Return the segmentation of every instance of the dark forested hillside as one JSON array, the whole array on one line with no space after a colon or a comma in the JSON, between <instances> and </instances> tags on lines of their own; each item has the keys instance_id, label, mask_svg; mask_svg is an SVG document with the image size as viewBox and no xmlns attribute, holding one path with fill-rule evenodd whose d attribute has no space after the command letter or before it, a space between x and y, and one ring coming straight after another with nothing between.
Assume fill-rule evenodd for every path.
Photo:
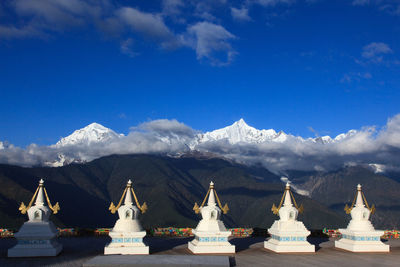
<instances>
[{"instance_id":1,"label":"dark forested hillside","mask_svg":"<svg viewBox=\"0 0 400 267\"><path fill-rule=\"evenodd\" d=\"M293 179L303 188L310 192L310 197L340 214L345 215L343 208L346 203L350 205L354 198L357 184L362 184L362 188L369 205L376 204L376 213L370 217L374 225L378 227L391 228L398 228L400 225L400 183L381 174L376 174L369 169L359 166L345 168L340 170L324 173L304 173Z\"/></svg>"},{"instance_id":2,"label":"dark forested hillside","mask_svg":"<svg viewBox=\"0 0 400 267\"><path fill-rule=\"evenodd\" d=\"M272 214L270 210L273 203L279 204L284 186L279 177L260 167L253 168L216 158L206 158L192 157L174 158L161 156L139 155L115 155L98 159L85 164L74 164L57 168L40 167L26 168L0 164L0 227L17 227L28 218L17 211L21 201L28 203L40 178L44 179L51 201L60 203L61 211L54 217L54 221L61 226L72 227L111 227L117 218L117 214L112 214L107 210L111 201L118 202L128 179L132 179L134 187L140 202L147 201L149 211L143 215L142 220L145 227L164 226L195 226L199 218L192 210L194 202L201 202L207 190L210 180L215 181L216 189L223 203L227 202L231 211L223 217L227 226L259 227L268 228L277 217ZM349 180L350 187L326 186L327 191L312 189L312 199L295 194L297 201L304 204L305 212L300 217L308 228L343 227L347 224L344 214L340 211L342 204L352 198L357 178L356 174L352 174L353 180ZM395 189L398 183L383 177L384 183L392 183L388 186ZM373 189L379 190L384 187L377 181ZM310 189L312 180L309 175L306 186ZM332 195L333 201L328 201L322 196ZM373 194L366 193L367 197L374 201ZM384 210L384 204L378 203ZM338 189L343 191L339 196ZM323 181L328 178L321 177ZM336 204L340 209L336 209Z\"/></svg>"}]
</instances>

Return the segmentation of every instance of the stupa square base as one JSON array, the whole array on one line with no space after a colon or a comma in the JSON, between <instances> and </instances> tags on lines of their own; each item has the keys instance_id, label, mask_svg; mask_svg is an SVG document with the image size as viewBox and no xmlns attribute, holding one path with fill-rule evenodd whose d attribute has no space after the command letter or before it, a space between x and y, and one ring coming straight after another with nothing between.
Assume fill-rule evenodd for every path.
<instances>
[{"instance_id":1,"label":"stupa square base","mask_svg":"<svg viewBox=\"0 0 400 267\"><path fill-rule=\"evenodd\" d=\"M105 255L121 254L122 255L148 255L149 253L149 247L144 245L145 246L141 246L121 247L105 247L104 252Z\"/></svg>"},{"instance_id":2,"label":"stupa square base","mask_svg":"<svg viewBox=\"0 0 400 267\"><path fill-rule=\"evenodd\" d=\"M234 254L235 252L235 246L230 244L229 242L207 242L207 244L203 244L206 242L200 242L197 240L193 240L188 243L188 248L192 253L197 254Z\"/></svg>"},{"instance_id":3,"label":"stupa square base","mask_svg":"<svg viewBox=\"0 0 400 267\"><path fill-rule=\"evenodd\" d=\"M338 229L342 234L342 238L335 241L335 247L341 249L353 252L390 252L390 246L385 244L380 241L380 236L383 235L383 231L354 231L343 229Z\"/></svg>"},{"instance_id":4,"label":"stupa square base","mask_svg":"<svg viewBox=\"0 0 400 267\"><path fill-rule=\"evenodd\" d=\"M271 238L270 240L264 242L264 248L273 251L277 253L314 253L315 251L315 246L305 241L286 242L282 242L276 241Z\"/></svg>"},{"instance_id":5,"label":"stupa square base","mask_svg":"<svg viewBox=\"0 0 400 267\"><path fill-rule=\"evenodd\" d=\"M304 226L302 222L297 221L291 222L285 222L275 221L274 225L267 231L271 234L271 238L264 242L264 248L271 250L278 253L315 253L315 246L307 242L307 237L311 234ZM284 229L286 230L275 229L283 225L290 229Z\"/></svg>"},{"instance_id":6,"label":"stupa square base","mask_svg":"<svg viewBox=\"0 0 400 267\"><path fill-rule=\"evenodd\" d=\"M110 231L109 236L113 239L104 249L104 254L107 255L115 254L132 255L145 255L149 254L149 247L143 243L143 238L146 234L146 231L136 232L130 232L126 233L116 232Z\"/></svg>"},{"instance_id":7,"label":"stupa square base","mask_svg":"<svg viewBox=\"0 0 400 267\"><path fill-rule=\"evenodd\" d=\"M14 247L8 250L8 257L47 257L56 256L60 253L62 249L62 245L58 243L54 244L52 244L49 246L37 245L39 246L26 245L22 245L18 244Z\"/></svg>"}]
</instances>

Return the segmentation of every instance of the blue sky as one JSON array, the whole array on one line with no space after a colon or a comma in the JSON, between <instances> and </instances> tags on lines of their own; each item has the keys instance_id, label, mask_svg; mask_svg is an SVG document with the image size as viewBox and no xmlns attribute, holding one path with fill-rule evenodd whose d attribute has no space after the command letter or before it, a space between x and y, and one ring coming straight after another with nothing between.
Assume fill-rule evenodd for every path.
<instances>
[{"instance_id":1,"label":"blue sky","mask_svg":"<svg viewBox=\"0 0 400 267\"><path fill-rule=\"evenodd\" d=\"M98 122L118 132L127 133L130 127L154 119L175 119L203 132L226 126L241 118L256 128L271 128L302 136L315 136L310 127L320 135L336 135L342 132L371 125L384 126L388 118L400 113L400 0L317 1L284 0L210 1L169 1L8 0L0 2L0 139L22 147L32 143L44 145L55 143L59 138L92 122Z\"/></svg>"}]
</instances>

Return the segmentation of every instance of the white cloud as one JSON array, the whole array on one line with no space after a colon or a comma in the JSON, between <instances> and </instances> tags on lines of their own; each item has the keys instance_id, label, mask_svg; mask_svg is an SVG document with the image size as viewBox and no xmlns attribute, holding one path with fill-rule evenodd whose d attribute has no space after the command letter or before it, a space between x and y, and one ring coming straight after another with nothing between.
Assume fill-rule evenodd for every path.
<instances>
[{"instance_id":1,"label":"white cloud","mask_svg":"<svg viewBox=\"0 0 400 267\"><path fill-rule=\"evenodd\" d=\"M15 0L14 3L16 12L21 16L33 16L33 20L41 23L43 27L47 27L57 29L69 26L81 26L87 24L88 19L99 18L104 12L105 8L109 6L108 1L74 0ZM46 22L46 26L42 24Z\"/></svg>"},{"instance_id":2,"label":"white cloud","mask_svg":"<svg viewBox=\"0 0 400 267\"><path fill-rule=\"evenodd\" d=\"M215 66L222 66L229 65L237 54L230 43L237 37L222 26L222 18L218 15L227 10L231 12L232 17L236 20L247 21L251 20L249 13L250 6L256 4L269 7L279 4L290 4L296 0L253 0L243 1L239 4L241 8L233 8L229 9L227 0L205 0L201 1L165 0L159 1L159 10L145 11L133 6L127 2L117 4L115 1L105 0L9 0L7 6L8 16L14 20L8 24L0 24L0 39L44 37L50 36L56 32L89 30L93 28L108 37L114 38L119 45L121 52L130 56L136 55L136 51L132 51L133 40L139 40L142 36L147 41L156 42L162 49L174 49L184 46L194 49L199 60L205 61ZM0 15L5 11L1 8ZM191 24L187 26L189 20ZM173 23L176 27L172 28Z\"/></svg>"},{"instance_id":3,"label":"white cloud","mask_svg":"<svg viewBox=\"0 0 400 267\"><path fill-rule=\"evenodd\" d=\"M396 0L353 0L352 5L355 6L372 6L376 7L381 11L383 11L391 15L400 15L400 1Z\"/></svg>"},{"instance_id":4,"label":"white cloud","mask_svg":"<svg viewBox=\"0 0 400 267\"><path fill-rule=\"evenodd\" d=\"M385 4L379 7L379 9L386 12L391 15L400 15L400 3L392 3L388 4Z\"/></svg>"},{"instance_id":5,"label":"white cloud","mask_svg":"<svg viewBox=\"0 0 400 267\"><path fill-rule=\"evenodd\" d=\"M181 12L181 10L184 6L184 2L181 0L163 0L162 3L163 14L166 15L175 16L180 14Z\"/></svg>"},{"instance_id":6,"label":"white cloud","mask_svg":"<svg viewBox=\"0 0 400 267\"><path fill-rule=\"evenodd\" d=\"M221 8L225 9L225 6L227 2L226 0L204 0L200 1L196 0L193 0L192 3L195 6L193 15L204 20L209 21L215 22L219 20L218 19L216 15L214 14L217 9Z\"/></svg>"},{"instance_id":7,"label":"white cloud","mask_svg":"<svg viewBox=\"0 0 400 267\"><path fill-rule=\"evenodd\" d=\"M260 164L277 173L282 173L286 170L311 170L326 171L357 164L378 164L384 169L393 170L400 165L400 114L389 119L385 127L378 131L373 127L365 127L356 132L352 131L347 137L332 143L315 142L298 138L290 135L284 142L242 143L231 144L224 139L202 143L194 148L200 151L209 152L247 164ZM37 165L56 160L60 153L69 158L77 158L85 161L112 154L151 153L174 154L189 151L189 145L196 137L197 132L188 126L175 120L162 119L146 122L132 128L129 134L120 138L111 139L103 143L80 144L75 146L59 147L38 146L33 144L24 149L10 145L5 146L0 151L0 162L4 163L28 166Z\"/></svg>"},{"instance_id":8,"label":"white cloud","mask_svg":"<svg viewBox=\"0 0 400 267\"><path fill-rule=\"evenodd\" d=\"M291 4L297 1L295 0L256 0L252 1L249 1L256 3L265 7L278 5L279 4Z\"/></svg>"},{"instance_id":9,"label":"white cloud","mask_svg":"<svg viewBox=\"0 0 400 267\"><path fill-rule=\"evenodd\" d=\"M8 11L14 10L16 17L11 25L0 25L2 29L0 33L0 38L20 38L41 37L46 36L55 31L64 31L73 28L81 28L90 24L96 24L101 23L101 19L113 9L112 4L107 0L98 1L94 0L13 0L9 2Z\"/></svg>"},{"instance_id":10,"label":"white cloud","mask_svg":"<svg viewBox=\"0 0 400 267\"><path fill-rule=\"evenodd\" d=\"M370 0L353 0L352 5L357 6L362 6L370 4Z\"/></svg>"},{"instance_id":11,"label":"white cloud","mask_svg":"<svg viewBox=\"0 0 400 267\"><path fill-rule=\"evenodd\" d=\"M382 56L380 55L386 54L393 53L392 49L386 44L381 42L373 42L367 45L362 48L362 57L366 58L367 59L378 61L380 61L382 60Z\"/></svg>"},{"instance_id":12,"label":"white cloud","mask_svg":"<svg viewBox=\"0 0 400 267\"><path fill-rule=\"evenodd\" d=\"M16 27L12 25L7 26L1 25L0 26L0 38L7 39L13 39L15 38L20 39L24 38L38 36L43 37L46 35L40 31L33 26L31 25L26 25L19 28Z\"/></svg>"},{"instance_id":13,"label":"white cloud","mask_svg":"<svg viewBox=\"0 0 400 267\"><path fill-rule=\"evenodd\" d=\"M248 8L243 7L240 9L234 8L236 7L231 7L231 13L232 17L236 20L243 21L250 21L251 19L251 18L248 13L249 12Z\"/></svg>"},{"instance_id":14,"label":"white cloud","mask_svg":"<svg viewBox=\"0 0 400 267\"><path fill-rule=\"evenodd\" d=\"M161 16L156 14L143 12L137 9L129 7L123 7L116 11L117 16L124 22L132 28L133 30L154 38L161 39L167 39L172 37L173 35L169 28L165 24Z\"/></svg>"},{"instance_id":15,"label":"white cloud","mask_svg":"<svg viewBox=\"0 0 400 267\"><path fill-rule=\"evenodd\" d=\"M207 59L214 65L221 66L230 64L237 53L232 47L230 43L231 40L236 39L236 36L231 33L221 26L213 23L207 22L200 22L188 27L187 32L181 36L181 42L186 45L192 48L196 51L197 58L198 60Z\"/></svg>"},{"instance_id":16,"label":"white cloud","mask_svg":"<svg viewBox=\"0 0 400 267\"><path fill-rule=\"evenodd\" d=\"M134 57L140 54L138 53L133 51L133 47L134 41L132 38L128 38L128 39L122 41L120 45L120 49L122 53L127 55L131 57Z\"/></svg>"},{"instance_id":17,"label":"white cloud","mask_svg":"<svg viewBox=\"0 0 400 267\"><path fill-rule=\"evenodd\" d=\"M400 114L399 114L389 119L387 123L386 128L382 131L378 137L378 141L382 144L393 148L400 148Z\"/></svg>"},{"instance_id":18,"label":"white cloud","mask_svg":"<svg viewBox=\"0 0 400 267\"><path fill-rule=\"evenodd\" d=\"M346 83L359 82L363 80L368 80L372 78L372 74L369 72L350 72L345 74L344 74L340 81L342 83Z\"/></svg>"},{"instance_id":19,"label":"white cloud","mask_svg":"<svg viewBox=\"0 0 400 267\"><path fill-rule=\"evenodd\" d=\"M143 123L138 126L138 129L142 129L151 132L159 134L161 136L184 136L188 137L193 138L194 136L195 131L191 128L183 123L179 122L175 119L171 120L165 119L158 119L160 120L155 120ZM132 128L135 129L137 128Z\"/></svg>"}]
</instances>

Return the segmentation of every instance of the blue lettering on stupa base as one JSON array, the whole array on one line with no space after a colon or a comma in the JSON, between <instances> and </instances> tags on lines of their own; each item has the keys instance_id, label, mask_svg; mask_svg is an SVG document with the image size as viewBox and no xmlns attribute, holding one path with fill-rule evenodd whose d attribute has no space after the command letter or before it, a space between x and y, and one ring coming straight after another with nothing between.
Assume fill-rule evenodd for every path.
<instances>
[{"instance_id":1,"label":"blue lettering on stupa base","mask_svg":"<svg viewBox=\"0 0 400 267\"><path fill-rule=\"evenodd\" d=\"M226 237L196 237L196 239L200 242L227 242L228 240L228 238Z\"/></svg>"},{"instance_id":2,"label":"blue lettering on stupa base","mask_svg":"<svg viewBox=\"0 0 400 267\"><path fill-rule=\"evenodd\" d=\"M50 240L18 240L18 244L23 245L39 245L50 244Z\"/></svg>"},{"instance_id":3,"label":"blue lettering on stupa base","mask_svg":"<svg viewBox=\"0 0 400 267\"><path fill-rule=\"evenodd\" d=\"M281 236L271 235L272 239L274 239L278 241L285 242L303 242L307 240L305 236Z\"/></svg>"},{"instance_id":4,"label":"blue lettering on stupa base","mask_svg":"<svg viewBox=\"0 0 400 267\"><path fill-rule=\"evenodd\" d=\"M113 238L111 242L114 243L140 243L144 240L141 238Z\"/></svg>"},{"instance_id":5,"label":"blue lettering on stupa base","mask_svg":"<svg viewBox=\"0 0 400 267\"><path fill-rule=\"evenodd\" d=\"M380 237L378 236L355 236L343 234L342 237L342 238L347 239L354 241L380 241Z\"/></svg>"}]
</instances>

